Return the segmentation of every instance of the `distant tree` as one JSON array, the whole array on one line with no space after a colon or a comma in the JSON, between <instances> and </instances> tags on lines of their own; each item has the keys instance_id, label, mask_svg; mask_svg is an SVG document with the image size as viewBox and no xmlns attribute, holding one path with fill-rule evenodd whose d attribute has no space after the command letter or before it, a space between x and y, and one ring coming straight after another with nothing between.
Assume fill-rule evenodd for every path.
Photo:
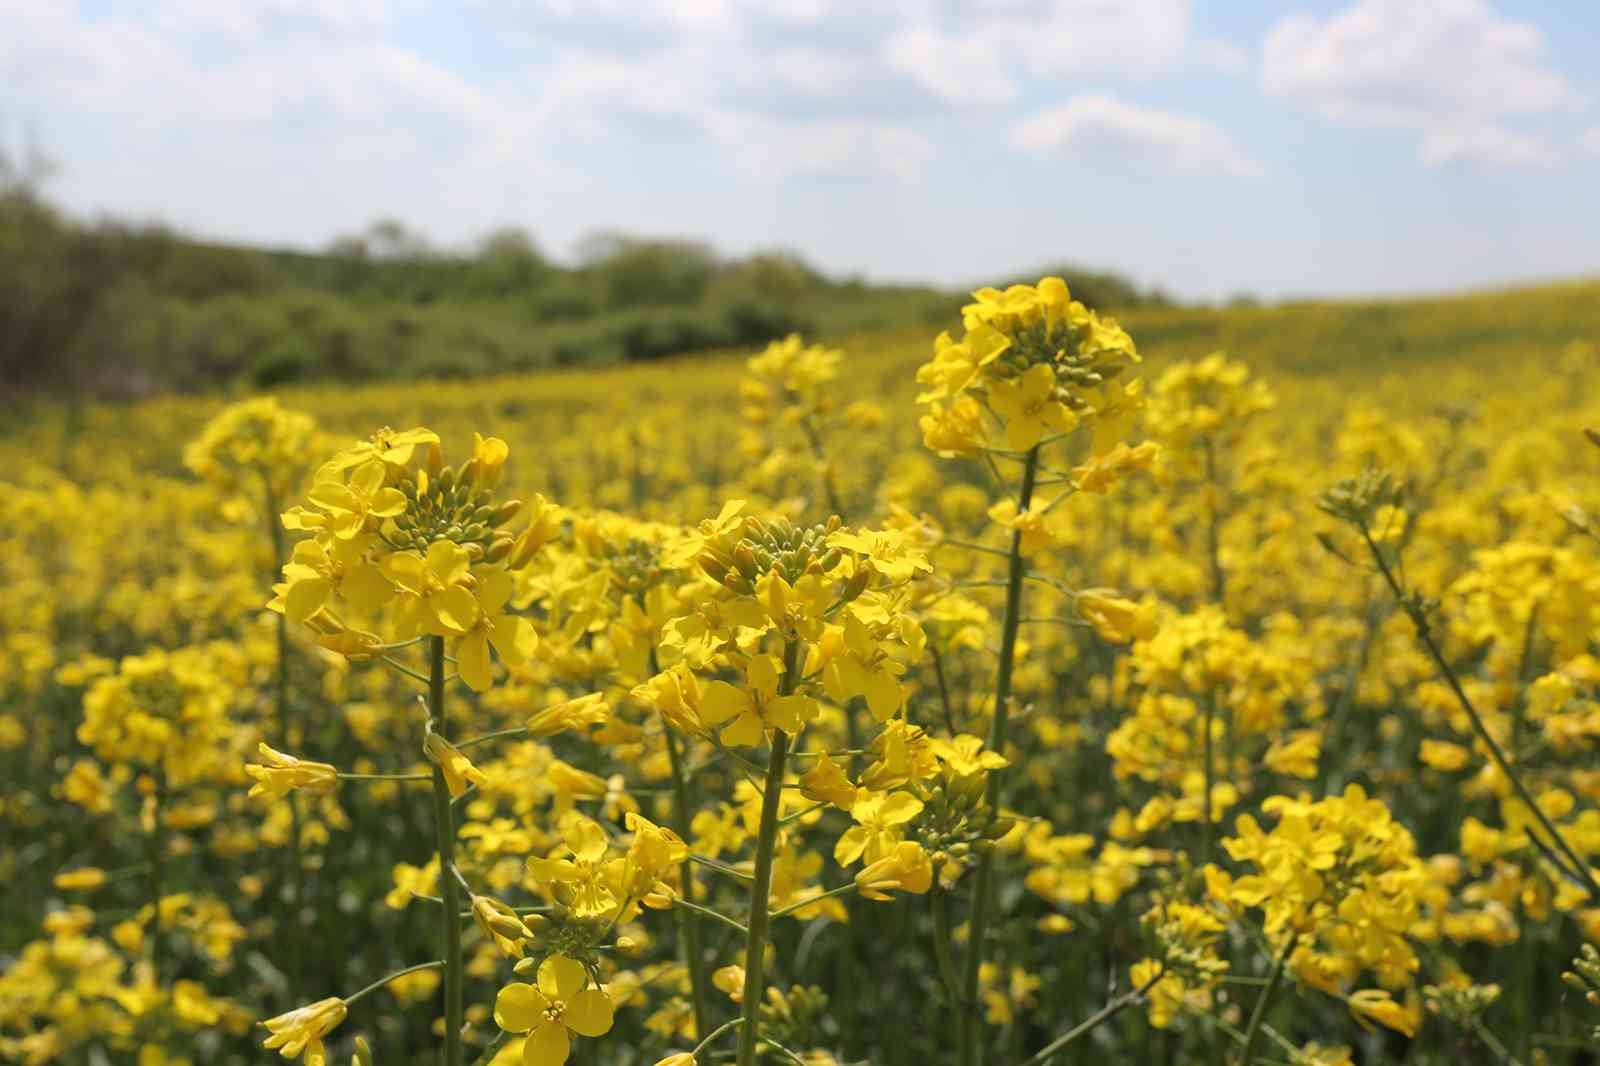
<instances>
[{"instance_id":1,"label":"distant tree","mask_svg":"<svg viewBox=\"0 0 1600 1066\"><path fill-rule=\"evenodd\" d=\"M547 280L552 268L528 233L519 227L508 226L496 229L480 241L477 252L468 268L469 286L475 294L489 296L511 296L537 287Z\"/></svg>"},{"instance_id":2,"label":"distant tree","mask_svg":"<svg viewBox=\"0 0 1600 1066\"><path fill-rule=\"evenodd\" d=\"M701 302L718 267L715 254L707 243L688 240L640 239L613 232L602 232L588 236L578 243L578 253L585 270L599 279L610 305L622 307L646 305L681 305Z\"/></svg>"}]
</instances>

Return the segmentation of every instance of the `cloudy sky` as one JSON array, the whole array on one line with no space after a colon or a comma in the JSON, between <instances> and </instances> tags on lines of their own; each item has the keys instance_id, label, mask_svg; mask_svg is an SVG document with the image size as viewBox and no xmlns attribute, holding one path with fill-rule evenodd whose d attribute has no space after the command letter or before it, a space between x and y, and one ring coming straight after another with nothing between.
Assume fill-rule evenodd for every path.
<instances>
[{"instance_id":1,"label":"cloudy sky","mask_svg":"<svg viewBox=\"0 0 1600 1066\"><path fill-rule=\"evenodd\" d=\"M727 253L786 246L833 272L964 283L1062 260L1118 269L1188 297L1427 290L1600 271L1600 3L1589 0L569 0L0 0L0 132L14 142L30 128L63 166L52 193L74 210L158 219L216 238L315 248L382 215L403 218L440 244L464 247L498 223L522 224L558 257L596 228L707 238Z\"/></svg>"}]
</instances>

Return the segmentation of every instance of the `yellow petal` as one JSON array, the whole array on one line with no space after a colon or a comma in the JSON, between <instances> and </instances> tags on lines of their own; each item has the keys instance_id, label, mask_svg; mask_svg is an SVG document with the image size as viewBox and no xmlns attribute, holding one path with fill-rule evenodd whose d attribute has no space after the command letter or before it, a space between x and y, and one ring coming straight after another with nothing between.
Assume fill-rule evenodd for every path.
<instances>
[{"instance_id":1,"label":"yellow petal","mask_svg":"<svg viewBox=\"0 0 1600 1066\"><path fill-rule=\"evenodd\" d=\"M559 1022L543 1024L530 1033L524 1044L523 1055L524 1066L562 1066L567 1060L570 1050L570 1042L566 1027Z\"/></svg>"},{"instance_id":2,"label":"yellow petal","mask_svg":"<svg viewBox=\"0 0 1600 1066\"><path fill-rule=\"evenodd\" d=\"M582 1036L597 1037L609 1031L613 1023L613 1007L605 993L597 989L588 989L576 995L568 1004L562 1019L567 1027Z\"/></svg>"},{"instance_id":3,"label":"yellow petal","mask_svg":"<svg viewBox=\"0 0 1600 1066\"><path fill-rule=\"evenodd\" d=\"M539 989L551 1000L570 1004L587 983L587 974L583 966L575 960L559 955L551 955L540 965L538 973Z\"/></svg>"},{"instance_id":4,"label":"yellow petal","mask_svg":"<svg viewBox=\"0 0 1600 1066\"><path fill-rule=\"evenodd\" d=\"M497 995L493 1012L496 1023L505 1031L517 1033L528 1032L543 1019L543 1012L548 1005L546 997L533 985L520 982L513 982L503 987Z\"/></svg>"},{"instance_id":5,"label":"yellow petal","mask_svg":"<svg viewBox=\"0 0 1600 1066\"><path fill-rule=\"evenodd\" d=\"M492 685L488 640L481 630L475 629L460 640L456 650L457 663L460 676L475 692L486 692Z\"/></svg>"}]
</instances>

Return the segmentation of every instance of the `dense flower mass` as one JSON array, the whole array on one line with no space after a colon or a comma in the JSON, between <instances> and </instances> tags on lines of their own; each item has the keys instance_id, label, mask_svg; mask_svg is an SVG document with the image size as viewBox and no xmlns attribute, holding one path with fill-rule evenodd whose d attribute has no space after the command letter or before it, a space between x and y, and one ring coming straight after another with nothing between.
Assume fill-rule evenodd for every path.
<instances>
[{"instance_id":1,"label":"dense flower mass","mask_svg":"<svg viewBox=\"0 0 1600 1066\"><path fill-rule=\"evenodd\" d=\"M0 913L0 1061L44 1064L467 1063L1026 1064L1083 1060L1283 1063L1587 1062L1600 1021L1600 625L1600 453L1585 437L1599 399L1593 348L1497 350L1493 365L1440 361L1402 380L1249 349L1243 327L1223 355L1180 314L1143 309L1129 322L1151 362L1147 387L1130 332L1047 279L977 292L935 345L820 344L792 335L746 358L416 388L312 389L225 406L195 398L38 416L26 444L0 443L0 818L14 906ZM1327 337L1308 333L1281 346L1313 353Z\"/></svg>"}]
</instances>

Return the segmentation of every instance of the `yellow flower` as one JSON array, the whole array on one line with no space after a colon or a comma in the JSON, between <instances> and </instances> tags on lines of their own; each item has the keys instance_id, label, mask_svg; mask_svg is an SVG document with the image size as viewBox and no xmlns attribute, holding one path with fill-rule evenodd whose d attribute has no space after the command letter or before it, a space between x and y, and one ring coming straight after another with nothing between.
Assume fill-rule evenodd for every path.
<instances>
[{"instance_id":1,"label":"yellow flower","mask_svg":"<svg viewBox=\"0 0 1600 1066\"><path fill-rule=\"evenodd\" d=\"M343 1000L336 997L330 997L277 1016L262 1023L270 1034L263 1045L267 1050L277 1049L283 1058L297 1058L303 1053L308 1066L323 1066L327 1060L322 1038L339 1025L347 1015L347 1008Z\"/></svg>"},{"instance_id":2,"label":"yellow flower","mask_svg":"<svg viewBox=\"0 0 1600 1066\"><path fill-rule=\"evenodd\" d=\"M401 628L406 634L425 633L438 636L464 634L472 628L478 617L478 601L465 584L469 577L470 557L465 549L451 541L439 540L430 544L425 557L414 552L397 552L384 558L382 572L409 595L402 612Z\"/></svg>"},{"instance_id":3,"label":"yellow flower","mask_svg":"<svg viewBox=\"0 0 1600 1066\"><path fill-rule=\"evenodd\" d=\"M524 1066L561 1066L569 1057L571 1033L596 1038L609 1031L613 1022L613 1008L610 1000L600 988L587 988L588 974L578 961L553 954L544 960L538 971L537 985L515 982L502 987L495 1001L494 1018L502 1030L526 1035L522 1058Z\"/></svg>"},{"instance_id":4,"label":"yellow flower","mask_svg":"<svg viewBox=\"0 0 1600 1066\"><path fill-rule=\"evenodd\" d=\"M1142 604L1110 594L1103 590L1085 590L1076 596L1075 605L1080 615L1092 625L1099 636L1110 643L1124 644L1136 640L1147 640L1155 636L1159 628L1154 603L1148 602Z\"/></svg>"},{"instance_id":5,"label":"yellow flower","mask_svg":"<svg viewBox=\"0 0 1600 1066\"><path fill-rule=\"evenodd\" d=\"M489 649L491 645L505 663L513 667L523 664L537 647L538 637L530 620L503 612L513 593L513 579L504 570L493 569L477 577L477 607L474 620L459 642L457 649L458 670L463 680L476 692L486 692L492 683Z\"/></svg>"},{"instance_id":6,"label":"yellow flower","mask_svg":"<svg viewBox=\"0 0 1600 1066\"><path fill-rule=\"evenodd\" d=\"M389 472L383 463L375 460L359 465L350 475L348 484L335 479L319 481L309 493L308 500L330 514L326 527L337 539L347 540L366 530L376 528L383 519L401 514L407 506L406 496L398 489L384 486Z\"/></svg>"},{"instance_id":7,"label":"yellow flower","mask_svg":"<svg viewBox=\"0 0 1600 1066\"><path fill-rule=\"evenodd\" d=\"M441 769L452 797L459 797L473 785L483 785L487 780L487 776L473 764L467 756L437 733L429 732L425 738L423 748L425 756Z\"/></svg>"},{"instance_id":8,"label":"yellow flower","mask_svg":"<svg viewBox=\"0 0 1600 1066\"><path fill-rule=\"evenodd\" d=\"M1064 432L1073 428L1077 422L1077 416L1055 397L1056 380L1054 372L1048 364L1041 363L1031 367L1017 379L992 381L988 387L988 401L990 406L1003 421L1007 446L1016 451L1027 451L1049 434Z\"/></svg>"},{"instance_id":9,"label":"yellow flower","mask_svg":"<svg viewBox=\"0 0 1600 1066\"><path fill-rule=\"evenodd\" d=\"M380 569L362 559L363 545L357 541L335 541L331 549L313 538L296 543L291 560L283 569L286 586L281 599L283 612L291 619L304 622L316 615L336 593L361 612L373 612L394 598L396 590Z\"/></svg>"},{"instance_id":10,"label":"yellow flower","mask_svg":"<svg viewBox=\"0 0 1600 1066\"><path fill-rule=\"evenodd\" d=\"M565 731L579 729L604 722L610 714L610 709L604 696L599 693L592 693L547 707L531 715L525 722L530 737L549 737Z\"/></svg>"},{"instance_id":11,"label":"yellow flower","mask_svg":"<svg viewBox=\"0 0 1600 1066\"><path fill-rule=\"evenodd\" d=\"M326 794L336 790L338 783L338 771L330 764L303 760L277 751L263 742L258 745L258 753L269 765L247 764L244 768L247 775L256 781L247 794L251 797L266 795L281 798L293 790L301 790L314 794Z\"/></svg>"},{"instance_id":12,"label":"yellow flower","mask_svg":"<svg viewBox=\"0 0 1600 1066\"><path fill-rule=\"evenodd\" d=\"M742 1004L745 979L745 971L743 966L735 964L730 964L720 968L713 973L712 980L714 986L725 993L736 1004Z\"/></svg>"},{"instance_id":13,"label":"yellow flower","mask_svg":"<svg viewBox=\"0 0 1600 1066\"><path fill-rule=\"evenodd\" d=\"M64 891L91 891L105 885L107 877L104 870L96 867L83 867L59 873L54 879L55 887Z\"/></svg>"},{"instance_id":14,"label":"yellow flower","mask_svg":"<svg viewBox=\"0 0 1600 1066\"><path fill-rule=\"evenodd\" d=\"M1394 1001L1386 990L1378 989L1362 989L1351 994L1347 1002L1353 1015L1364 1025L1369 1021L1374 1021L1409 1037L1414 1037L1420 1024L1420 1009L1417 1005L1404 1006Z\"/></svg>"},{"instance_id":15,"label":"yellow flower","mask_svg":"<svg viewBox=\"0 0 1600 1066\"><path fill-rule=\"evenodd\" d=\"M864 857L868 864L875 863L901 842L904 836L903 826L917 816L924 808L923 802L905 791L891 794L865 792L856 800L851 812L856 824L839 837L834 851L835 861L842 866L848 866Z\"/></svg>"},{"instance_id":16,"label":"yellow flower","mask_svg":"<svg viewBox=\"0 0 1600 1066\"><path fill-rule=\"evenodd\" d=\"M1447 772L1461 770L1467 766L1471 758L1470 750L1458 744L1430 739L1424 739L1421 743L1418 754L1419 761L1434 769Z\"/></svg>"},{"instance_id":17,"label":"yellow flower","mask_svg":"<svg viewBox=\"0 0 1600 1066\"><path fill-rule=\"evenodd\" d=\"M1322 735L1318 729L1295 730L1287 736L1273 743L1261 759L1263 763L1271 772L1308 780L1316 776L1318 765Z\"/></svg>"},{"instance_id":18,"label":"yellow flower","mask_svg":"<svg viewBox=\"0 0 1600 1066\"><path fill-rule=\"evenodd\" d=\"M932 861L921 845L911 841L901 841L889 852L857 873L855 882L864 898L884 902L892 898L888 893L902 891L918 894L926 893L932 885Z\"/></svg>"},{"instance_id":19,"label":"yellow flower","mask_svg":"<svg viewBox=\"0 0 1600 1066\"><path fill-rule=\"evenodd\" d=\"M581 917L590 917L609 913L619 903L607 875L605 862L609 843L603 828L588 818L574 814L566 824L563 845L554 858L529 857L525 865L531 879L547 888ZM567 852L567 856L558 856L561 849Z\"/></svg>"},{"instance_id":20,"label":"yellow flower","mask_svg":"<svg viewBox=\"0 0 1600 1066\"><path fill-rule=\"evenodd\" d=\"M779 695L779 664L772 656L758 655L751 659L746 671L746 687L741 688L720 680L707 683L702 694L701 715L706 724L713 727L727 723L720 731L721 742L730 746L753 746L761 744L766 728L779 729L790 734L798 733L802 724L816 716L820 709L815 698L803 695Z\"/></svg>"},{"instance_id":21,"label":"yellow flower","mask_svg":"<svg viewBox=\"0 0 1600 1066\"><path fill-rule=\"evenodd\" d=\"M817 802L826 802L845 810L852 809L860 790L851 783L846 774L825 752L816 759L811 769L800 776L799 780L802 796Z\"/></svg>"},{"instance_id":22,"label":"yellow flower","mask_svg":"<svg viewBox=\"0 0 1600 1066\"><path fill-rule=\"evenodd\" d=\"M495 898L473 894L470 904L470 910L479 929L507 956L522 959L524 952L522 941L533 935L513 909Z\"/></svg>"}]
</instances>

